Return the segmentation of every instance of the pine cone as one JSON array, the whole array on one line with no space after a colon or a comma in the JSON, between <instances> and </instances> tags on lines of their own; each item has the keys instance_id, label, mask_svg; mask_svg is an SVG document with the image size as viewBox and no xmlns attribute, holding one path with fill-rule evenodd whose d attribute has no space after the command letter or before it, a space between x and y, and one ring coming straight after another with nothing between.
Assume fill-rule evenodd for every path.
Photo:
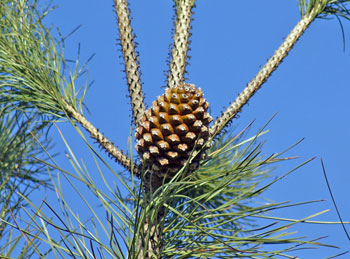
<instances>
[{"instance_id":1,"label":"pine cone","mask_svg":"<svg viewBox=\"0 0 350 259\"><path fill-rule=\"evenodd\" d=\"M173 88L166 89L165 93L152 103L152 106L143 117L141 125L136 130L136 136L137 142L136 149L143 161L154 174L155 181L162 181L157 183L151 185L160 185L164 178L171 179L177 172L187 161L193 149L199 150L207 140L209 136L208 124L213 120L207 111L209 104L203 97L203 94L200 88L196 88L195 85L185 83ZM202 156L198 155L193 161L190 168L193 169L197 167Z\"/></svg>"}]
</instances>

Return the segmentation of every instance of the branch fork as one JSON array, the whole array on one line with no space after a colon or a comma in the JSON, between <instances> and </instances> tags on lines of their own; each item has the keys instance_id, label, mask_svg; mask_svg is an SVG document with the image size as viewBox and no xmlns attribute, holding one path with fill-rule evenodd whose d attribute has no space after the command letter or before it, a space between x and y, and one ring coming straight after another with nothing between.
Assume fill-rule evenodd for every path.
<instances>
[{"instance_id":1,"label":"branch fork","mask_svg":"<svg viewBox=\"0 0 350 259\"><path fill-rule=\"evenodd\" d=\"M291 50L295 44L316 17L325 8L324 4L318 4L309 13L305 13L301 19L273 55L251 81L247 85L230 106L218 117L210 128L209 132L212 140L218 134L220 134L224 128L235 116L250 99L261 87L281 63ZM141 124L142 115L146 113L139 69L139 62L138 57L135 51L135 47L130 20L130 15L127 0L115 0L115 6L118 19L118 24L128 86L132 107L134 125L137 127ZM192 9L194 5L194 0L180 0L175 2L177 7L176 14L175 31L173 40L172 57L170 64L170 68L167 87L172 88L183 82L186 69L189 45ZM117 148L111 148L107 141L99 135L94 133L98 142L119 161L126 169L130 169L130 160L123 154L117 151Z\"/></svg>"}]
</instances>

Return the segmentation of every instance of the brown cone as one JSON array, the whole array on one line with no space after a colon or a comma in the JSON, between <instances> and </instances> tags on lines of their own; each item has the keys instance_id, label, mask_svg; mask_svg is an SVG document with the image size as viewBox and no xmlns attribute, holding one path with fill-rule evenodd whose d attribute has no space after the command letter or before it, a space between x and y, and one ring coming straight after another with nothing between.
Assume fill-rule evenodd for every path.
<instances>
[{"instance_id":1,"label":"brown cone","mask_svg":"<svg viewBox=\"0 0 350 259\"><path fill-rule=\"evenodd\" d=\"M203 94L200 88L196 88L195 85L185 83L173 88L166 89L164 94L151 104L152 106L142 118L142 122L136 130L136 138L137 140L136 149L145 163L153 173L152 180L152 188L159 187L164 180L171 179L182 166L189 157L194 148L200 149L207 140L209 136L208 126L212 119L207 110L209 105L203 97ZM194 169L203 155L198 155L189 168Z\"/></svg>"}]
</instances>

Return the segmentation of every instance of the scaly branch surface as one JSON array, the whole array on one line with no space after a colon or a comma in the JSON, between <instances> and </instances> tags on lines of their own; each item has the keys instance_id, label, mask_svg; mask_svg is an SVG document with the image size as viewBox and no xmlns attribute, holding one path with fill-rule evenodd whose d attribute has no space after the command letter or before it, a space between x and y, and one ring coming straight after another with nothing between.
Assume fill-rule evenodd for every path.
<instances>
[{"instance_id":1,"label":"scaly branch surface","mask_svg":"<svg viewBox=\"0 0 350 259\"><path fill-rule=\"evenodd\" d=\"M177 14L172 52L172 59L170 65L170 70L168 78L168 87L173 88L179 85L183 82L184 76L185 71L187 63L187 57L189 44L190 30L191 16L192 14L193 0L178 0L176 6L177 4Z\"/></svg>"},{"instance_id":2,"label":"scaly branch surface","mask_svg":"<svg viewBox=\"0 0 350 259\"><path fill-rule=\"evenodd\" d=\"M249 100L268 78L277 67L281 64L283 60L288 54L298 40L315 18L314 12L303 17L294 28L282 44L255 77L238 96L235 100L226 110L219 118L218 117L212 126L211 125L210 132L211 136L214 137L221 132L223 128L227 125Z\"/></svg>"},{"instance_id":3,"label":"scaly branch surface","mask_svg":"<svg viewBox=\"0 0 350 259\"><path fill-rule=\"evenodd\" d=\"M125 168L130 171L133 170L134 174L139 175L138 167L136 164L132 165L129 157L123 153L123 151L118 149L116 146L96 128L81 114L77 111L70 105L68 103L64 103L64 109L67 111L68 115L74 119L90 133L91 138L95 139L111 156L115 158L118 163L119 163Z\"/></svg>"},{"instance_id":4,"label":"scaly branch surface","mask_svg":"<svg viewBox=\"0 0 350 259\"><path fill-rule=\"evenodd\" d=\"M124 61L126 75L127 77L128 89L130 97L134 122L136 127L138 127L145 112L145 107L144 100L141 83L139 69L139 62L138 57L135 51L135 47L132 28L131 29L130 15L127 0L115 0L115 6L118 22L118 26L120 35L120 39Z\"/></svg>"}]
</instances>

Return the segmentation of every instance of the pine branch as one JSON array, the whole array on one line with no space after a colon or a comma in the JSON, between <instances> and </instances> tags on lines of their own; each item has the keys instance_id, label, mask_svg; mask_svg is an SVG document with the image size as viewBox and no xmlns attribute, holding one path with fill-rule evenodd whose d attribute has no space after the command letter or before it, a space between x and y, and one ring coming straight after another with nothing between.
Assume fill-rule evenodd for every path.
<instances>
[{"instance_id":1,"label":"pine branch","mask_svg":"<svg viewBox=\"0 0 350 259\"><path fill-rule=\"evenodd\" d=\"M211 125L210 132L211 136L213 137L220 133L224 127L228 124L256 92L266 81L270 76L282 62L283 60L288 54L295 44L305 31L310 25L315 18L315 8L314 11L302 17L302 18L290 33L285 40L254 78L238 96L235 100L226 110L219 118L218 117L212 126Z\"/></svg>"},{"instance_id":2,"label":"pine branch","mask_svg":"<svg viewBox=\"0 0 350 259\"><path fill-rule=\"evenodd\" d=\"M168 78L168 87L172 88L175 87L183 82L184 76L185 71L187 63L187 58L189 42L190 32L190 27L193 3L193 0L176 0L177 12L174 39L172 53L172 59L170 65L170 70Z\"/></svg>"},{"instance_id":3,"label":"pine branch","mask_svg":"<svg viewBox=\"0 0 350 259\"><path fill-rule=\"evenodd\" d=\"M138 246L138 259L146 259L157 258L153 256L162 254L161 253L161 249L160 244L161 240L161 234L162 228L160 223L159 223L162 219L163 215L158 214L156 219L152 223L150 218L146 218L143 227L143 235L140 236Z\"/></svg>"},{"instance_id":4,"label":"pine branch","mask_svg":"<svg viewBox=\"0 0 350 259\"><path fill-rule=\"evenodd\" d=\"M211 136L214 137L221 132L223 128L227 125L250 99L269 77L276 68L281 64L283 60L288 54L295 44L305 31L316 18L325 18L331 15L340 16L350 21L349 0L299 0L299 6L302 18L291 32L286 39L275 53L258 73L255 77L238 96L235 100L226 110L214 123L210 129Z\"/></svg>"},{"instance_id":5,"label":"pine branch","mask_svg":"<svg viewBox=\"0 0 350 259\"><path fill-rule=\"evenodd\" d=\"M82 114L82 106L88 83L80 89L76 90L75 81L84 71L84 66L80 68L77 66L75 70L69 75L69 82L66 78L64 68L66 64L64 54L64 50L59 51L60 46L58 42L51 36L51 32L42 23L43 18L47 13L41 14L37 10L36 3L31 6L23 2L21 8L13 4L9 5L5 5L0 8L0 14L7 18L1 20L0 27L3 32L0 38L0 103L8 107L9 112L19 110L29 112L38 111L39 114L46 115L48 120L71 117L84 127L97 142L113 157L122 165L130 171L133 167L128 156L124 155L122 151L115 147L113 143L96 129ZM20 21L19 16L24 20ZM18 10L22 10L22 15ZM26 41L26 45L21 43ZM136 165L133 170L137 170Z\"/></svg>"},{"instance_id":6,"label":"pine branch","mask_svg":"<svg viewBox=\"0 0 350 259\"><path fill-rule=\"evenodd\" d=\"M136 127L138 127L145 112L145 106L140 77L138 56L135 51L135 47L132 29L130 23L130 15L127 0L115 0L115 7L118 21L118 25L125 67L126 77L127 75L128 86L131 102L134 122Z\"/></svg>"},{"instance_id":7,"label":"pine branch","mask_svg":"<svg viewBox=\"0 0 350 259\"><path fill-rule=\"evenodd\" d=\"M129 157L123 153L123 151L119 149L106 137L96 128L80 113L70 105L68 103L64 103L64 109L67 111L68 115L75 119L78 123L90 133L91 138L95 139L108 153L110 155L115 158L118 163L120 164L130 172L133 170L134 174L139 175L138 168L136 164L133 165Z\"/></svg>"}]
</instances>

